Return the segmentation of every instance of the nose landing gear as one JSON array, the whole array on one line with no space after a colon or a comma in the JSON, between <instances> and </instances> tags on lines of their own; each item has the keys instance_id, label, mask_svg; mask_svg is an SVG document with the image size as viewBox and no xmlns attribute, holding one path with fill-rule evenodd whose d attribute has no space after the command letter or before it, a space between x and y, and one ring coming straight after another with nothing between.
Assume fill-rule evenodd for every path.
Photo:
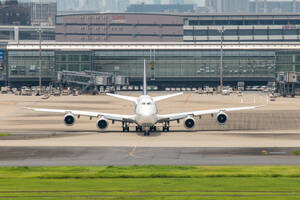
<instances>
[{"instance_id":1,"label":"nose landing gear","mask_svg":"<svg viewBox=\"0 0 300 200\"><path fill-rule=\"evenodd\" d=\"M150 131L149 130L145 130L144 132L144 136L150 136Z\"/></svg>"}]
</instances>

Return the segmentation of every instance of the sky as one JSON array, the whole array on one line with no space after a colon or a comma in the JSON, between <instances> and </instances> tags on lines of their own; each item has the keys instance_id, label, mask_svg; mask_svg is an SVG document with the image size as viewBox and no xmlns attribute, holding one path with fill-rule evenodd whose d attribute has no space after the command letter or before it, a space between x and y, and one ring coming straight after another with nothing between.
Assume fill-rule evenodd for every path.
<instances>
[{"instance_id":1,"label":"sky","mask_svg":"<svg viewBox=\"0 0 300 200\"><path fill-rule=\"evenodd\" d=\"M205 1L206 0L184 0L185 3L189 3L198 5L199 6L203 6ZM143 2L147 4L152 4L154 0L130 0L130 3L143 3ZM20 0L18 1L25 2L31 2L29 1L35 2L33 1L37 2L40 1L44 2L49 1L60 1L58 0ZM160 1L164 4L168 4L171 0L162 0ZM294 1L292 0L267 0L270 1ZM4 1L5 0L0 0L0 1ZM254 0L249 0L252 1L256 1ZM264 0L259 0L262 1ZM300 0L296 0L299 1L300 1Z\"/></svg>"}]
</instances>

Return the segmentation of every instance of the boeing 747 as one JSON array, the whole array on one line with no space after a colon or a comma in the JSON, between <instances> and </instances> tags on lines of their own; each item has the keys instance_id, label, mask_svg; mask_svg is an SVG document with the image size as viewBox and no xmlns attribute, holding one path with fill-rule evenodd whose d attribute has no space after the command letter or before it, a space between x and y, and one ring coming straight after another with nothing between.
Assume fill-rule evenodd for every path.
<instances>
[{"instance_id":1,"label":"boeing 747","mask_svg":"<svg viewBox=\"0 0 300 200\"><path fill-rule=\"evenodd\" d=\"M87 116L91 118L97 118L97 127L102 131L108 128L109 120L113 122L118 121L122 123L123 132L129 132L129 124L136 124L135 128L137 132L144 132L144 136L149 136L151 132L157 131L157 124L163 124L162 131L165 132L169 132L170 128L170 122L175 121L180 122L180 120L184 120L184 126L188 129L194 128L195 124L195 117L205 115L212 114L210 115L216 114L216 118L217 122L221 124L225 124L228 120L228 116L226 112L246 110L252 110L260 106L255 106L241 107L205 110L195 111L171 114L159 114L157 109L156 102L160 101L183 94L184 93L178 93L162 96L152 97L147 94L146 69L146 65L144 60L143 92L142 96L137 97L127 96L115 94L108 93L107 95L125 100L130 101L135 103L135 114L131 115L113 114L98 112L94 112L75 110L50 109L44 108L25 108L40 112L61 113L65 115L64 118L64 123L68 126L74 125L75 121L75 115L78 119L81 116Z\"/></svg>"}]
</instances>

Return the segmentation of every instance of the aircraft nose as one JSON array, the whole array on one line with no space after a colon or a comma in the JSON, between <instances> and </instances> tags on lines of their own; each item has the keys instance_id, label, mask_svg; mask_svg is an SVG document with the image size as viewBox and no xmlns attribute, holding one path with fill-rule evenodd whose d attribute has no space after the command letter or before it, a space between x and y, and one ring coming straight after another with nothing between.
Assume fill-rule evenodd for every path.
<instances>
[{"instance_id":1,"label":"aircraft nose","mask_svg":"<svg viewBox=\"0 0 300 200\"><path fill-rule=\"evenodd\" d=\"M153 115L153 113L150 109L147 109L143 110L144 111L140 114L144 117L148 117Z\"/></svg>"}]
</instances>

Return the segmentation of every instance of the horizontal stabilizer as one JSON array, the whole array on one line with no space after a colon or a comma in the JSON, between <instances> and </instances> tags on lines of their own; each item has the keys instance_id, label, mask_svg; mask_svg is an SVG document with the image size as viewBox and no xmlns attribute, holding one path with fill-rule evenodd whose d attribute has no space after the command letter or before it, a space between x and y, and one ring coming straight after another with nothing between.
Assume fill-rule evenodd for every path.
<instances>
[{"instance_id":1,"label":"horizontal stabilizer","mask_svg":"<svg viewBox=\"0 0 300 200\"><path fill-rule=\"evenodd\" d=\"M125 100L130 101L137 103L137 99L139 98L135 97L120 95L116 94L106 93L106 95L111 96Z\"/></svg>"}]
</instances>

